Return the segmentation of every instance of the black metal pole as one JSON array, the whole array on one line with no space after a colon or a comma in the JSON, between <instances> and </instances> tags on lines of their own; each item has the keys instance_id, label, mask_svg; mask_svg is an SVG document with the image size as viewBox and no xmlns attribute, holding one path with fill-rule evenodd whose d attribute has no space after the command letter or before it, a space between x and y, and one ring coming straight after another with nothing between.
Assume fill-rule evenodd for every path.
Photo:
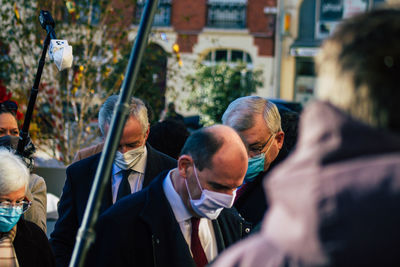
<instances>
[{"instance_id":1,"label":"black metal pole","mask_svg":"<svg viewBox=\"0 0 400 267\"><path fill-rule=\"evenodd\" d=\"M50 33L48 33L45 39L43 48L37 71L34 82L34 84L31 90L27 109L26 114L24 120L23 126L20 132L20 137L17 148L17 154L23 155L24 148L26 144L29 132L30 121L31 121L34 108L38 92L41 77L45 62L46 54L50 43L51 37Z\"/></svg>"},{"instance_id":2,"label":"black metal pole","mask_svg":"<svg viewBox=\"0 0 400 267\"><path fill-rule=\"evenodd\" d=\"M77 234L76 241L69 267L84 266L86 256L91 244L95 238L95 234L94 227L98 217L102 196L103 198L104 189L109 182L109 178L111 174L112 165L129 109L128 101L130 101L144 51L147 44L148 36L156 9L158 4L158 0L147 0L140 23L138 33L133 46L121 91L119 96L119 100L115 109L112 119L109 132L106 138L105 145L100 159L85 211L82 223Z\"/></svg>"}]
</instances>

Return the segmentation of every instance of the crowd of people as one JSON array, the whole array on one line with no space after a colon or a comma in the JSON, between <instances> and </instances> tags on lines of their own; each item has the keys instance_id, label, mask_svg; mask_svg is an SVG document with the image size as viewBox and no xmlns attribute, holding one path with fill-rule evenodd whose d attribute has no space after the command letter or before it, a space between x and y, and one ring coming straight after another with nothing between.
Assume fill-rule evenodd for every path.
<instances>
[{"instance_id":1,"label":"crowd of people","mask_svg":"<svg viewBox=\"0 0 400 267\"><path fill-rule=\"evenodd\" d=\"M129 103L129 109L100 208L100 216L96 224L96 237L87 255L85 266L360 266L399 266L400 229L400 126L400 111L397 103L400 98L400 9L388 8L368 12L346 20L338 26L334 34L324 42L316 62L318 71L317 100L306 107L302 114L280 107L261 96L244 96L233 101L223 114L222 123L190 132L185 129L182 118L172 105L166 119L150 127L147 108L143 101L133 96ZM103 148L103 143L80 150L66 172L66 180L58 207L59 217L49 241L46 236L46 185L43 178L32 173L34 146L28 141L23 155L15 153L19 132L15 116L17 107L11 102L0 103L0 266L69 266L77 234L82 221ZM98 118L99 128L104 138L108 136L113 113L118 103L118 95L111 95L101 107Z\"/></svg>"}]
</instances>

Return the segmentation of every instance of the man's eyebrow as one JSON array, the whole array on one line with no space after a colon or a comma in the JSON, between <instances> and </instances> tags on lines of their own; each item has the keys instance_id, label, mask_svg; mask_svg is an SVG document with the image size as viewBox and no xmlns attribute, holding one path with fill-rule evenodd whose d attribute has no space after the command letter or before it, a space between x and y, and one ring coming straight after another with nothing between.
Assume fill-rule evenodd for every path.
<instances>
[{"instance_id":1,"label":"man's eyebrow","mask_svg":"<svg viewBox=\"0 0 400 267\"><path fill-rule=\"evenodd\" d=\"M119 145L119 147L126 146L130 146L140 144L140 141L133 141L135 142L128 143L121 145Z\"/></svg>"},{"instance_id":2,"label":"man's eyebrow","mask_svg":"<svg viewBox=\"0 0 400 267\"><path fill-rule=\"evenodd\" d=\"M129 145L133 145L131 144L135 145L140 143L140 141L136 141L126 144Z\"/></svg>"},{"instance_id":3,"label":"man's eyebrow","mask_svg":"<svg viewBox=\"0 0 400 267\"><path fill-rule=\"evenodd\" d=\"M259 146L263 146L263 147L269 142L267 141L263 143L262 142L264 141L258 141L254 143L247 145L250 147Z\"/></svg>"},{"instance_id":4,"label":"man's eyebrow","mask_svg":"<svg viewBox=\"0 0 400 267\"><path fill-rule=\"evenodd\" d=\"M209 181L208 184L214 188L217 189L223 189L228 190L232 189L231 187L220 184L215 182Z\"/></svg>"}]
</instances>

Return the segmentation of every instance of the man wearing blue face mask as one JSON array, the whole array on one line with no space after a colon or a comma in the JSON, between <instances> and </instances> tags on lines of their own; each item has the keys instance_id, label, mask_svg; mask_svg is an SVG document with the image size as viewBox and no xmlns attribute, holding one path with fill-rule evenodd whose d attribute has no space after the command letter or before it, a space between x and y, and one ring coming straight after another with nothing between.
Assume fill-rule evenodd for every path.
<instances>
[{"instance_id":1,"label":"man wearing blue face mask","mask_svg":"<svg viewBox=\"0 0 400 267\"><path fill-rule=\"evenodd\" d=\"M280 153L284 140L284 133L281 127L281 117L275 104L262 97L254 96L240 97L234 101L229 105L222 118L222 123L235 129L247 143L249 150L249 154L248 169L242 186L238 191L238 195L234 205L242 216L248 221L256 225L261 221L268 206L262 183L264 176L278 163L283 159L285 153Z\"/></svg>"},{"instance_id":2,"label":"man wearing blue face mask","mask_svg":"<svg viewBox=\"0 0 400 267\"><path fill-rule=\"evenodd\" d=\"M120 199L126 196L136 192L147 186L159 173L165 170L170 170L176 166L176 160L156 150L146 143L149 132L149 125L146 105L140 99L133 97L129 105L129 115L126 121L113 164L112 174L102 200L100 214ZM50 241L55 253L58 266L67 266L71 257L74 246L76 233L82 221L87 202L100 158L102 153L99 153L79 161L68 167L66 171L67 177L58 208L59 218L51 235ZM99 127L104 137L108 133L113 113L119 99L119 95L111 95L102 106L99 112Z\"/></svg>"},{"instance_id":3,"label":"man wearing blue face mask","mask_svg":"<svg viewBox=\"0 0 400 267\"><path fill-rule=\"evenodd\" d=\"M220 125L196 131L188 138L181 152L177 167L168 172L161 173L147 188L118 202L102 215L98 223L95 245L89 256L89 266L175 266L179 267L204 266L211 262L224 249L250 232L248 225L232 206L237 188L242 184L246 172L248 159L246 147L240 137L232 128Z\"/></svg>"}]
</instances>

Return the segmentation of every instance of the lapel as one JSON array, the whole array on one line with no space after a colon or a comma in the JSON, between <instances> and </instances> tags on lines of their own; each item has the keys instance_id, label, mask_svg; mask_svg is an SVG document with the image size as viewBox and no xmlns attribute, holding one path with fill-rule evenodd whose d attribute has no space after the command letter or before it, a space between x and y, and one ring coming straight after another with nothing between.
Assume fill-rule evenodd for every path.
<instances>
[{"instance_id":1,"label":"lapel","mask_svg":"<svg viewBox=\"0 0 400 267\"><path fill-rule=\"evenodd\" d=\"M244 233L249 233L251 229L250 225L247 224L240 216L234 208L228 209L224 208L221 213L216 220L213 220L213 227L216 239L218 251L219 253L229 246L243 238Z\"/></svg>"},{"instance_id":2,"label":"lapel","mask_svg":"<svg viewBox=\"0 0 400 267\"><path fill-rule=\"evenodd\" d=\"M214 228L214 233L216 240L217 247L218 253L219 254L225 249L225 245L224 240L222 233L221 228L219 224L218 220L212 220L213 230Z\"/></svg>"},{"instance_id":3,"label":"lapel","mask_svg":"<svg viewBox=\"0 0 400 267\"><path fill-rule=\"evenodd\" d=\"M140 216L140 218L148 224L152 232L153 246L153 256L155 261L154 266L161 265L163 263L167 263L171 266L195 266L188 246L183 236L178 223L175 218L174 214L164 193L162 184L168 172L166 171L161 173L149 187L146 193L146 203Z\"/></svg>"},{"instance_id":4,"label":"lapel","mask_svg":"<svg viewBox=\"0 0 400 267\"><path fill-rule=\"evenodd\" d=\"M153 178L157 176L159 172L159 169L153 168L152 167L153 164L155 164L156 157L156 153L152 147L148 144L146 142L147 154L147 158L145 170L145 174L143 182L143 188L144 188L149 185Z\"/></svg>"}]
</instances>

